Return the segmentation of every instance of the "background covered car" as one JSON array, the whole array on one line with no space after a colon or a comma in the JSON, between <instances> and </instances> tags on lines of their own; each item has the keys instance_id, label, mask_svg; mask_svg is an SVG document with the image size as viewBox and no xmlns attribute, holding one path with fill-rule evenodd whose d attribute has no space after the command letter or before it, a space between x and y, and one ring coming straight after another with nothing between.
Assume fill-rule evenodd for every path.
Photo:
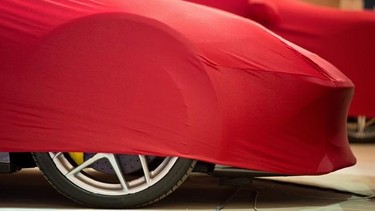
<instances>
[{"instance_id":1,"label":"background covered car","mask_svg":"<svg viewBox=\"0 0 375 211\"><path fill-rule=\"evenodd\" d=\"M373 90L375 90L375 83L373 83L375 76L374 70L375 46L373 39L375 35L375 13L367 11L345 11L333 8L328 8L312 5L299 0L234 0L230 1L220 0L187 0L189 1L225 10L253 20L263 25L284 38L313 52L326 59L337 67L351 79L355 85L356 91L349 112L348 136L355 141L360 141L375 140L375 98Z\"/></svg>"},{"instance_id":2,"label":"background covered car","mask_svg":"<svg viewBox=\"0 0 375 211\"><path fill-rule=\"evenodd\" d=\"M352 82L333 66L315 55L267 32L264 28L235 15L181 1L121 1L55 1L5 1L1 3L0 26L0 55L2 59L0 77L0 152L34 152L35 160L50 182L68 196L82 203L104 207L130 207L148 204L158 200L176 189L187 176L197 160L268 172L294 175L327 173L354 164L355 159L348 145L345 126L347 111L353 91Z\"/></svg>"}]
</instances>

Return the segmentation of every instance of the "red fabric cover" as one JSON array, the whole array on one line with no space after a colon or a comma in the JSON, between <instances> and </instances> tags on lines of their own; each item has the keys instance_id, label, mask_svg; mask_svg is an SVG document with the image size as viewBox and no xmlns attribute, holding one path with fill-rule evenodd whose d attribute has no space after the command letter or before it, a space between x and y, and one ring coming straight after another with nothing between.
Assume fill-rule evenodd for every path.
<instances>
[{"instance_id":1,"label":"red fabric cover","mask_svg":"<svg viewBox=\"0 0 375 211\"><path fill-rule=\"evenodd\" d=\"M198 3L207 5L228 11L249 18L262 24L283 37L311 51L316 53L336 66L352 80L356 87L354 98L349 111L349 115L353 116L364 115L371 117L375 117L375 83L372 82L375 77L375 67L374 63L375 55L375 13L367 11L344 11L332 8L328 8L316 6L297 0L244 0L218 1L216 5L211 3L215 0L188 0ZM236 7L236 11L234 5L242 4L242 8Z\"/></svg>"},{"instance_id":2,"label":"red fabric cover","mask_svg":"<svg viewBox=\"0 0 375 211\"><path fill-rule=\"evenodd\" d=\"M315 55L266 32L261 26L231 14L185 2L165 0L153 1L143 0L125 1L121 0L71 1L62 0L46 1L9 1L0 4L0 56L1 60L0 83L0 151L73 151L163 155L184 157L251 169L288 174L322 174L355 164L355 159L348 145L345 126L347 109L351 100L353 89L352 82L334 67Z\"/></svg>"}]
</instances>

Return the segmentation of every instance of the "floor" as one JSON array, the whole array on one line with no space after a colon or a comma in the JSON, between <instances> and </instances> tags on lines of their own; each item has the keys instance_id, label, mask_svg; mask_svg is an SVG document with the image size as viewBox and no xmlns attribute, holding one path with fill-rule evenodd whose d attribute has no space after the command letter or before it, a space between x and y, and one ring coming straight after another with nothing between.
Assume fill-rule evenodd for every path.
<instances>
[{"instance_id":1,"label":"floor","mask_svg":"<svg viewBox=\"0 0 375 211\"><path fill-rule=\"evenodd\" d=\"M243 185L239 186L230 184L231 181L224 181L202 174L194 174L175 192L163 200L151 206L145 208L145 210L256 210L269 211L273 210L280 211L306 211L325 210L336 211L375 210L375 170L374 166L375 160L375 144L352 144L352 148L357 157L358 161L356 166L344 169L324 176L259 178L252 181L245 180ZM8 175L0 175L0 210L39 210L43 209L80 210L87 209L65 198L55 191L45 180L37 169L31 169Z\"/></svg>"}]
</instances>

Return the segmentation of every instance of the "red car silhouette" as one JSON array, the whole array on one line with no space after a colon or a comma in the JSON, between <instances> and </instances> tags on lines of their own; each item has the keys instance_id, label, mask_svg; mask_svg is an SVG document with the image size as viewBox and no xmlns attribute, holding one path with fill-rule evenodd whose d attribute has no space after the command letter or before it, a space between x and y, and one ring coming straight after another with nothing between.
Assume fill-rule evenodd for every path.
<instances>
[{"instance_id":1,"label":"red car silhouette","mask_svg":"<svg viewBox=\"0 0 375 211\"><path fill-rule=\"evenodd\" d=\"M34 165L28 152L32 152L35 162L54 186L70 198L89 206L120 208L146 205L161 199L177 188L192 170L197 160L211 166L217 164L283 175L312 175L328 173L354 164L356 160L349 147L346 132L346 116L353 92L353 83L335 67L319 57L271 33L259 25L235 15L199 5L180 1L161 0L157 1L140 0L128 1L119 0L71 1L62 0L40 1L6 1L0 4L0 148L3 166L29 167ZM18 155L17 162L12 164L12 157Z\"/></svg>"}]
</instances>

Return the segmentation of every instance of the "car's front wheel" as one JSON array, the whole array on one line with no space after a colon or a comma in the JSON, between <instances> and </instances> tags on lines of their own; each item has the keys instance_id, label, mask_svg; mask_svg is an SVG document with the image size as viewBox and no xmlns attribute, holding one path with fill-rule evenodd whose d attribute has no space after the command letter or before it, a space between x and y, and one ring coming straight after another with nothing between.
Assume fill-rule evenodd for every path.
<instances>
[{"instance_id":1,"label":"car's front wheel","mask_svg":"<svg viewBox=\"0 0 375 211\"><path fill-rule=\"evenodd\" d=\"M67 153L59 152L57 153L34 153L34 158L40 169L51 184L59 191L66 196L76 201L89 206L105 208L126 208L142 206L158 201L177 189L188 176L196 162L192 160L174 157L161 157L138 155L123 155L107 153Z\"/></svg>"}]
</instances>

